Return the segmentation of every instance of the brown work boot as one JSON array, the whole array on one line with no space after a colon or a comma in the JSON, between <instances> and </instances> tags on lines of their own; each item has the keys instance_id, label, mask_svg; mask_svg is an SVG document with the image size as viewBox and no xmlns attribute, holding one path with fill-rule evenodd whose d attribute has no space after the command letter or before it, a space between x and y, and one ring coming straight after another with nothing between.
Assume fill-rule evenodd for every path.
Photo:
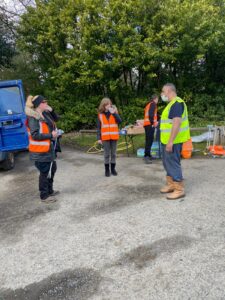
<instances>
[{"instance_id":1,"label":"brown work boot","mask_svg":"<svg viewBox=\"0 0 225 300\"><path fill-rule=\"evenodd\" d=\"M160 192L163 193L170 193L174 191L174 189L173 182L174 184L172 177L168 176L166 176L166 178L167 184L162 188L161 188Z\"/></svg>"},{"instance_id":2,"label":"brown work boot","mask_svg":"<svg viewBox=\"0 0 225 300\"><path fill-rule=\"evenodd\" d=\"M170 200L175 200L181 198L183 198L185 196L184 187L183 181L179 182L173 182L174 186L174 191L171 193L167 195L167 199Z\"/></svg>"}]
</instances>

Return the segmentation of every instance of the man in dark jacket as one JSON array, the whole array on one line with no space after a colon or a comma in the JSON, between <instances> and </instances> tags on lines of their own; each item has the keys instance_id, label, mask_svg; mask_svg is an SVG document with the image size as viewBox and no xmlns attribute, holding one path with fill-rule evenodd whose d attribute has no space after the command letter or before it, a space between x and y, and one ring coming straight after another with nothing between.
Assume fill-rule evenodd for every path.
<instances>
[{"instance_id":1,"label":"man in dark jacket","mask_svg":"<svg viewBox=\"0 0 225 300\"><path fill-rule=\"evenodd\" d=\"M145 149L144 160L146 164L151 164L152 162L151 149L154 139L155 128L156 128L158 124L157 117L157 109L158 97L157 95L153 95L150 99L149 103L146 106L144 112L144 119L145 139Z\"/></svg>"}]
</instances>

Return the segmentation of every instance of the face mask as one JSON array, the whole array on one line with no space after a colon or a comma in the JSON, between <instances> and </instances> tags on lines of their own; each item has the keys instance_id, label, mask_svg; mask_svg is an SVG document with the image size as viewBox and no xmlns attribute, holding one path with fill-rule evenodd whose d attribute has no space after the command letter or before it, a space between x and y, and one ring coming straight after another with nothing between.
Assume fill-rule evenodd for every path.
<instances>
[{"instance_id":1,"label":"face mask","mask_svg":"<svg viewBox=\"0 0 225 300\"><path fill-rule=\"evenodd\" d=\"M163 102L168 102L169 100L167 96L163 95L161 95L161 98Z\"/></svg>"}]
</instances>

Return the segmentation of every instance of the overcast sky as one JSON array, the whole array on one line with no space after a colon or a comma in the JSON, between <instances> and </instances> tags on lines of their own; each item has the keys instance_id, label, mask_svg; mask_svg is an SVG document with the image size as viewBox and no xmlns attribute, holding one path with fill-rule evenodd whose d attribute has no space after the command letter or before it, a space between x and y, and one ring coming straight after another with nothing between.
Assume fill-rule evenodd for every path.
<instances>
[{"instance_id":1,"label":"overcast sky","mask_svg":"<svg viewBox=\"0 0 225 300\"><path fill-rule=\"evenodd\" d=\"M19 14L23 13L25 10L25 6L30 4L34 3L34 0L1 0L1 4L0 5L3 6L9 11L14 13Z\"/></svg>"}]
</instances>

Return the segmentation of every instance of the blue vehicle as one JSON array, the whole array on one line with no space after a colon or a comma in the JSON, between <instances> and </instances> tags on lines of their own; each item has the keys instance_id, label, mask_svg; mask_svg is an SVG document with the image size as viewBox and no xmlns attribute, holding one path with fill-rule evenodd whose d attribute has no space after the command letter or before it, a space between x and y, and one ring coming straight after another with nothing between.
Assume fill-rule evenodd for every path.
<instances>
[{"instance_id":1,"label":"blue vehicle","mask_svg":"<svg viewBox=\"0 0 225 300\"><path fill-rule=\"evenodd\" d=\"M6 170L9 170L13 168L15 164L14 153L21 150L26 150L28 147L28 135L26 127L26 116L24 111L25 105L25 97L21 80L12 80L8 81L0 81L0 167Z\"/></svg>"}]
</instances>

